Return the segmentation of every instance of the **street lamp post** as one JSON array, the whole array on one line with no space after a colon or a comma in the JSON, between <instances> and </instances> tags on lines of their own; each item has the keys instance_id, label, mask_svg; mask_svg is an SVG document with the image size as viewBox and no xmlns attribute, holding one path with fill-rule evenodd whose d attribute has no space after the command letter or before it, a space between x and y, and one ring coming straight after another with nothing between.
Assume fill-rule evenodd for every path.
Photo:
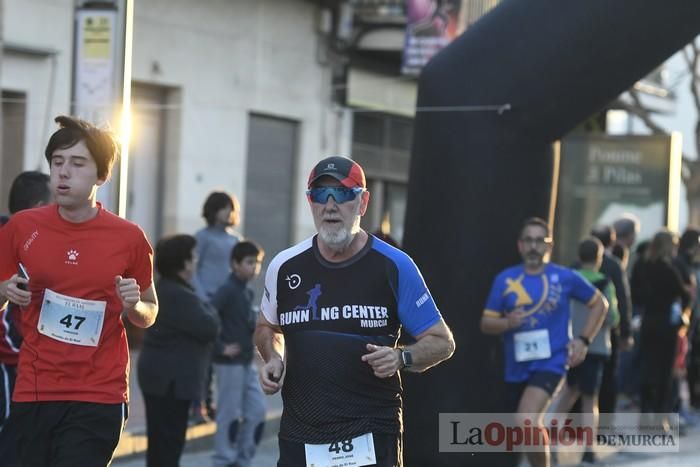
<instances>
[{"instance_id":1,"label":"street lamp post","mask_svg":"<svg viewBox=\"0 0 700 467\"><path fill-rule=\"evenodd\" d=\"M72 101L72 113L99 126L112 126L118 132L121 149L121 157L119 165L112 175L112 181L107 182L98 193L98 198L105 207L125 218L127 205L128 161L129 140L131 127L130 116L131 82L131 59L133 28L133 0L113 0L109 1L80 1L76 2L75 20Z\"/></svg>"}]
</instances>

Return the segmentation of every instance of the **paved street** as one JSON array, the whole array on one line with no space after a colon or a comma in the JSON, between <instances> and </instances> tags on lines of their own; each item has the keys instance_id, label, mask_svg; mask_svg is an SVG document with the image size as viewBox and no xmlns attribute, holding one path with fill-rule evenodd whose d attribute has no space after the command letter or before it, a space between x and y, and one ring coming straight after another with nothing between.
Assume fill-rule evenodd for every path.
<instances>
[{"instance_id":1,"label":"paved street","mask_svg":"<svg viewBox=\"0 0 700 467\"><path fill-rule=\"evenodd\" d=\"M668 466L689 467L700 467L700 429L695 429L680 440L680 452L669 454L659 454L620 452L609 452L601 461L600 466L649 467L664 467ZM261 444L256 458L252 467L275 467L277 458L277 446L276 439L271 438ZM211 451L203 451L194 453L187 453L183 456L180 467L208 467L211 463ZM141 467L145 465L143 459L137 459L127 462L116 462L111 465L117 467ZM578 465L578 457L559 465ZM520 467L524 467L529 464L523 462Z\"/></svg>"},{"instance_id":2,"label":"paved street","mask_svg":"<svg viewBox=\"0 0 700 467\"><path fill-rule=\"evenodd\" d=\"M600 466L649 467L663 467L672 465L682 467L700 467L700 426L690 430L686 436L680 438L680 452L656 454L615 451L610 448L602 452ZM211 465L211 439L198 442L189 442L185 447L197 452L185 452L180 463L180 467L207 467ZM141 394L136 383L136 378L132 376L130 420L126 430L132 433L144 433L145 423ZM277 440L274 433L268 433L268 437L262 441L257 454L252 467L275 467L278 455ZM115 460L112 465L116 467L145 467L145 458L142 452L140 455ZM268 417L272 420L279 416L281 409L281 398L277 395L268 399ZM560 466L574 466L579 464L581 454L569 453L560 458ZM198 432L207 432L214 429L213 425L205 426L200 424ZM132 366L137 361L138 351L132 355ZM525 467L529 465L524 460L519 467ZM405 466L409 467L432 467L430 466ZM275 422L270 422L271 429ZM208 436L199 434L204 438Z\"/></svg>"},{"instance_id":3,"label":"paved street","mask_svg":"<svg viewBox=\"0 0 700 467\"><path fill-rule=\"evenodd\" d=\"M600 466L650 467L663 467L667 466L694 467L700 466L700 426L690 430L686 436L680 438L680 452L655 454L618 451L608 448L600 452ZM271 430L260 445L252 467L274 467L277 462L277 439L275 435L277 428L275 422L278 418L282 408L281 398L277 395L268 399L268 417ZM196 426L200 434L194 434L195 438L200 437L199 441L188 442L185 448L195 452L185 452L180 463L180 467L207 467L211 465L212 447L211 439L207 439L207 433L215 429L212 424ZM127 431L134 433L142 433L145 429L145 420L143 412L143 404L135 370L131 379L131 409ZM112 465L116 467L145 467L145 458L142 451L138 456L130 456L125 459L115 459ZM560 456L560 466L571 466L578 465L581 454L570 453ZM132 366L137 361L138 351L132 355ZM523 461L521 467L529 465ZM140 449L145 449L145 444Z\"/></svg>"},{"instance_id":4,"label":"paved street","mask_svg":"<svg viewBox=\"0 0 700 467\"><path fill-rule=\"evenodd\" d=\"M622 451L620 452L611 452L601 459L600 466L659 467L672 466L695 467L700 466L700 429L694 429L687 435L680 438L680 452L656 454L650 453L638 453ZM561 465L577 465L575 462Z\"/></svg>"},{"instance_id":5,"label":"paved street","mask_svg":"<svg viewBox=\"0 0 700 467\"><path fill-rule=\"evenodd\" d=\"M253 463L253 467L275 467L277 460L277 442L276 438L270 438L262 442L259 448L258 453ZM185 453L182 458L180 463L180 467L209 467L211 463L212 450L190 453ZM142 467L146 465L143 456L139 458L126 461L116 461L112 463L112 467Z\"/></svg>"}]
</instances>

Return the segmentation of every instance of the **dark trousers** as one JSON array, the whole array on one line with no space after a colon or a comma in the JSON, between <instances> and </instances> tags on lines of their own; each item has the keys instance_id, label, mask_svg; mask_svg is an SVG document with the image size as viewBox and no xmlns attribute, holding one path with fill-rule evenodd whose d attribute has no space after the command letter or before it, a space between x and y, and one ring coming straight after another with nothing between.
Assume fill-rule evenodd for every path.
<instances>
[{"instance_id":1,"label":"dark trousers","mask_svg":"<svg viewBox=\"0 0 700 467\"><path fill-rule=\"evenodd\" d=\"M673 385L673 366L677 349L677 331L673 329L664 329L642 334L640 352L642 370L641 387L641 413L665 413L671 411L671 392Z\"/></svg>"},{"instance_id":2,"label":"dark trousers","mask_svg":"<svg viewBox=\"0 0 700 467\"><path fill-rule=\"evenodd\" d=\"M667 413L671 411L673 382L672 377L666 382L655 384L642 384L641 391L641 413Z\"/></svg>"},{"instance_id":3,"label":"dark trousers","mask_svg":"<svg viewBox=\"0 0 700 467\"><path fill-rule=\"evenodd\" d=\"M599 409L600 413L616 413L617 391L617 383L618 347L619 336L613 331L611 334L611 354L604 366L602 379L599 394Z\"/></svg>"},{"instance_id":4,"label":"dark trousers","mask_svg":"<svg viewBox=\"0 0 700 467\"><path fill-rule=\"evenodd\" d=\"M17 451L17 439L16 428L13 423L9 423L9 419L11 408L11 398L16 376L16 366L12 365L0 364L0 464L4 467L19 467L19 461Z\"/></svg>"},{"instance_id":5,"label":"dark trousers","mask_svg":"<svg viewBox=\"0 0 700 467\"><path fill-rule=\"evenodd\" d=\"M114 404L104 404L68 401L58 402L35 402L13 403L10 421L17 428L18 450L22 467L105 467L110 463L128 415L126 403Z\"/></svg>"},{"instance_id":6,"label":"dark trousers","mask_svg":"<svg viewBox=\"0 0 700 467\"><path fill-rule=\"evenodd\" d=\"M187 427L188 415L191 399L175 399L171 386L168 393L163 396L144 393L144 399L146 414L148 446L146 459L148 467L177 467L184 447Z\"/></svg>"}]
</instances>

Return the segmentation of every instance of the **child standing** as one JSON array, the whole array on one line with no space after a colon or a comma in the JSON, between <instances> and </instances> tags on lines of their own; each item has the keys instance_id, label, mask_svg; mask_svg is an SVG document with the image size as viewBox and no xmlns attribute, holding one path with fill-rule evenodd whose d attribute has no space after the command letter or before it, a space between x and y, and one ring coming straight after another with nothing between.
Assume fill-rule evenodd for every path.
<instances>
[{"instance_id":1,"label":"child standing","mask_svg":"<svg viewBox=\"0 0 700 467\"><path fill-rule=\"evenodd\" d=\"M253 361L254 351L253 335L255 330L256 314L252 306L253 290L246 284L259 274L264 252L258 245L250 241L241 241L234 246L230 257L232 273L227 280L212 297L211 302L218 311L221 321L221 331L216 342L213 359L217 383L217 409L216 413L217 431L215 437L215 452L212 460L215 467L227 467L233 465L240 467L249 467L253 457L262 432L265 416L265 406L264 395L260 387L257 370Z\"/></svg>"}]
</instances>

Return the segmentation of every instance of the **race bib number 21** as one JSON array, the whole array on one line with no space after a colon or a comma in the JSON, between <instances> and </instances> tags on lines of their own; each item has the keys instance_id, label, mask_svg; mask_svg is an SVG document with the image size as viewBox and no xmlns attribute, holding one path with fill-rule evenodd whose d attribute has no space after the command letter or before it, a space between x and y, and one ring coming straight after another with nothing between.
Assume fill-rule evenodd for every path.
<instances>
[{"instance_id":1,"label":"race bib number 21","mask_svg":"<svg viewBox=\"0 0 700 467\"><path fill-rule=\"evenodd\" d=\"M549 337L549 333L547 329L537 330L517 333L514 335L515 357L516 362L520 362L551 358L551 353Z\"/></svg>"}]
</instances>

